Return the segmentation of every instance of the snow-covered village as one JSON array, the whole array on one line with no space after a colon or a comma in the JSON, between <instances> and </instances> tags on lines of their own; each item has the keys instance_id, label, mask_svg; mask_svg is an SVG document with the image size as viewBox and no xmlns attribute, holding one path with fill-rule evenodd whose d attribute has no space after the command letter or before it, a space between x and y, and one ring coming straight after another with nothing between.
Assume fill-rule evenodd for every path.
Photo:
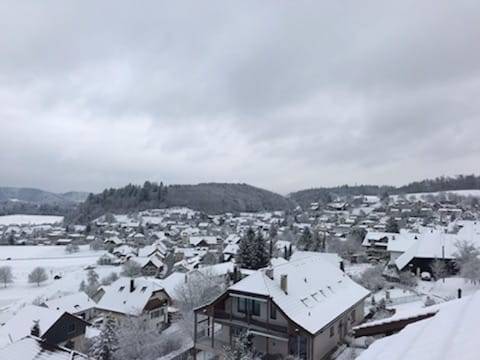
<instances>
[{"instance_id":1,"label":"snow-covered village","mask_svg":"<svg viewBox=\"0 0 480 360\"><path fill-rule=\"evenodd\" d=\"M0 360L477 360L480 315L480 0L333 1L226 0L101 0L0 0Z\"/></svg>"},{"instance_id":2,"label":"snow-covered village","mask_svg":"<svg viewBox=\"0 0 480 360\"><path fill-rule=\"evenodd\" d=\"M13 359L24 353L29 360L46 351L49 355L45 359L288 359L341 359L415 358L427 349L436 358L473 347L480 295L480 190L393 195L361 195L332 198L330 202L317 201L288 210L211 214L182 207L149 209L121 214L107 213L85 224L67 224L62 216L30 215L0 215L0 283L0 359ZM438 346L437 342L449 344L447 349Z\"/></svg>"}]
</instances>

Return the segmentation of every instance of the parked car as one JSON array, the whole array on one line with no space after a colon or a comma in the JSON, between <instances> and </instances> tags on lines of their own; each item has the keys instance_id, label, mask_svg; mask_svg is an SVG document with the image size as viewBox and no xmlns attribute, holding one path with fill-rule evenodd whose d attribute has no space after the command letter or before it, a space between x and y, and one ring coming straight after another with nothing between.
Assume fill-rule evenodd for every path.
<instances>
[{"instance_id":1,"label":"parked car","mask_svg":"<svg viewBox=\"0 0 480 360\"><path fill-rule=\"evenodd\" d=\"M428 272L422 272L420 275L421 280L426 281L431 281L432 279L432 277L430 273Z\"/></svg>"}]
</instances>

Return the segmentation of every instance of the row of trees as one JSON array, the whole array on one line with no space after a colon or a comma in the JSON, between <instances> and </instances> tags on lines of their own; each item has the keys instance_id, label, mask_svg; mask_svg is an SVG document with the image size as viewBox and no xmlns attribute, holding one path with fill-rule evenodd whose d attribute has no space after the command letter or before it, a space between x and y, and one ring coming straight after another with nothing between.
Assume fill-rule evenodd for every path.
<instances>
[{"instance_id":1,"label":"row of trees","mask_svg":"<svg viewBox=\"0 0 480 360\"><path fill-rule=\"evenodd\" d=\"M28 276L28 282L36 284L38 286L44 281L48 280L48 276L46 270L41 267L35 267L32 271ZM12 271L10 266L2 266L0 269L0 281L5 288L9 284L13 283L14 279Z\"/></svg>"}]
</instances>

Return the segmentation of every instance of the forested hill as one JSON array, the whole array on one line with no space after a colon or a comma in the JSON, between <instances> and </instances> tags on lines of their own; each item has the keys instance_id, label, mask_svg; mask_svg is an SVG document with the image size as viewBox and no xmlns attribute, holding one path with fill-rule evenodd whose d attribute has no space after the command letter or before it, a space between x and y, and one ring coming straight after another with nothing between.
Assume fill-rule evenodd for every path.
<instances>
[{"instance_id":1,"label":"forested hill","mask_svg":"<svg viewBox=\"0 0 480 360\"><path fill-rule=\"evenodd\" d=\"M97 195L90 194L86 201L69 217L72 221L84 223L100 216L107 212L116 213L127 213L133 211L154 208L160 208L176 206L182 206L212 214L228 212L251 212L265 210L286 210L294 207L292 201L278 194L245 184L207 183L195 185L167 185L145 182L143 186L131 185L116 189L108 189Z\"/></svg>"},{"instance_id":2,"label":"forested hill","mask_svg":"<svg viewBox=\"0 0 480 360\"><path fill-rule=\"evenodd\" d=\"M373 195L381 196L387 194L403 194L429 192L449 191L456 190L467 190L480 189L480 176L470 175L459 175L454 177L445 177L445 176L413 182L403 186L397 187L389 186L367 185L350 186L345 185L334 187L329 187L309 189L298 191L290 194L288 197L303 207L308 206L310 203L319 201L322 202L328 202L338 196Z\"/></svg>"}]
</instances>

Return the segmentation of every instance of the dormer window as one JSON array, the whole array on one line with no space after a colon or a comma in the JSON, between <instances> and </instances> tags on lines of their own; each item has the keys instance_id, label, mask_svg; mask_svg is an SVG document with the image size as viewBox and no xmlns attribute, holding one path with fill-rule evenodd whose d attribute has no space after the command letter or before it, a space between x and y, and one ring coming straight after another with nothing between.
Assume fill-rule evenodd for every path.
<instances>
[{"instance_id":1,"label":"dormer window","mask_svg":"<svg viewBox=\"0 0 480 360\"><path fill-rule=\"evenodd\" d=\"M125 288L125 286L121 286L119 289L119 292L122 292Z\"/></svg>"}]
</instances>

